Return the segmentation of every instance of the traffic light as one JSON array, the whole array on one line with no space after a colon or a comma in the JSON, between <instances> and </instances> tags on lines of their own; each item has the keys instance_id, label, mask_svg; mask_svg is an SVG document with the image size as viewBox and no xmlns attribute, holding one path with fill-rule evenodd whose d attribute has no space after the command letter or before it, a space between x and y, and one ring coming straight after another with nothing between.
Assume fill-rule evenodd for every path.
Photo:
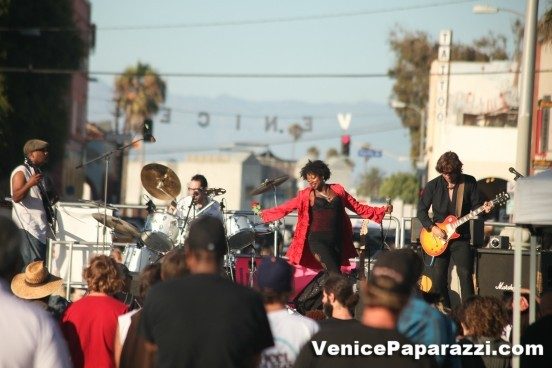
<instances>
[{"instance_id":1,"label":"traffic light","mask_svg":"<svg viewBox=\"0 0 552 368\"><path fill-rule=\"evenodd\" d=\"M153 138L153 121L148 118L144 120L143 125L143 129L142 133L144 142L154 142L156 138Z\"/></svg>"},{"instance_id":2,"label":"traffic light","mask_svg":"<svg viewBox=\"0 0 552 368\"><path fill-rule=\"evenodd\" d=\"M350 145L351 139L350 135L342 135L341 138L341 154L348 157L350 153Z\"/></svg>"}]
</instances>

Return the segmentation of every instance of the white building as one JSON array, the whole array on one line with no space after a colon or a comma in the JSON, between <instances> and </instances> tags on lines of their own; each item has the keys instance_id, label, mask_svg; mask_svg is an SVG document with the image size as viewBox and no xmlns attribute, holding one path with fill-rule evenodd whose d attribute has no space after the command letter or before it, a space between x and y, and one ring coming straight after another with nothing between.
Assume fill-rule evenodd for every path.
<instances>
[{"instance_id":1,"label":"white building","mask_svg":"<svg viewBox=\"0 0 552 368\"><path fill-rule=\"evenodd\" d=\"M463 62L433 61L431 69L425 156L428 167L428 179L433 178L438 175L435 169L436 163L441 154L447 151L453 151L457 153L464 164L464 171L479 179L490 177L510 179L509 166L515 166L517 138L517 109L519 105L519 91L516 64L510 61L476 62Z\"/></svg>"}]
</instances>

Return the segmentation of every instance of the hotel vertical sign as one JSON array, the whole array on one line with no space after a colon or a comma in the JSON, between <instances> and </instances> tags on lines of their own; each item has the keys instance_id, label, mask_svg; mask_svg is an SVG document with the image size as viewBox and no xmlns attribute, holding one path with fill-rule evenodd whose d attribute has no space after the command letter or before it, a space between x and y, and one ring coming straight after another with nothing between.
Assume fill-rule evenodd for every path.
<instances>
[{"instance_id":1,"label":"hotel vertical sign","mask_svg":"<svg viewBox=\"0 0 552 368\"><path fill-rule=\"evenodd\" d=\"M446 119L448 100L448 92L449 74L451 50L452 34L452 30L442 30L439 35L439 44L438 55L439 67L437 72L438 76L437 90L436 111L436 119L437 123L444 123Z\"/></svg>"}]
</instances>

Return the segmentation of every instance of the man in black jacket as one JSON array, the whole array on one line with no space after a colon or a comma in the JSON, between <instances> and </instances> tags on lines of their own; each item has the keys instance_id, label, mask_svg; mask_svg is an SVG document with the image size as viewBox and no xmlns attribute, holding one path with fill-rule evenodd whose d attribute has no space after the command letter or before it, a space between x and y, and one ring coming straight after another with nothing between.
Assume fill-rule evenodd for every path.
<instances>
[{"instance_id":1,"label":"man in black jacket","mask_svg":"<svg viewBox=\"0 0 552 368\"><path fill-rule=\"evenodd\" d=\"M449 151L440 156L436 165L436 169L441 175L428 182L423 191L418 205L417 216L424 228L438 238L446 239L447 234L435 224L444 221L447 216L452 215L460 217L465 215L482 204L477 187L476 178L462 173L462 163L456 153ZM464 300L474 294L474 287L472 278L474 255L473 250L470 246L470 233L469 224L465 223L455 230L460 236L456 239L449 241L446 251L434 259L432 273L433 291L441 296L445 306L450 307L450 301L448 293L448 280L447 275L451 256L457 268L461 291L461 299ZM458 191L463 183L463 193L460 213L456 214ZM485 213L489 213L492 208L492 202L485 202ZM428 213L431 206L434 218L430 218Z\"/></svg>"}]
</instances>

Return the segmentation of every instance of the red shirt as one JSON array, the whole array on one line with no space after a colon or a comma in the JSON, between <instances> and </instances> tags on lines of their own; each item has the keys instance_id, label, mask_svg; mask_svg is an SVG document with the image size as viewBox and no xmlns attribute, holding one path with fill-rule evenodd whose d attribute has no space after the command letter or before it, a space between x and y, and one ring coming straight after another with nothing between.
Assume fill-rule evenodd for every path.
<instances>
[{"instance_id":1,"label":"red shirt","mask_svg":"<svg viewBox=\"0 0 552 368\"><path fill-rule=\"evenodd\" d=\"M67 341L72 360L75 368L88 367L115 367L114 356L114 344L117 327L118 316L127 312L127 306L123 303L109 296L86 296L81 299L71 304L65 312L62 318L62 331Z\"/></svg>"},{"instance_id":2,"label":"red shirt","mask_svg":"<svg viewBox=\"0 0 552 368\"><path fill-rule=\"evenodd\" d=\"M263 222L271 222L282 218L291 212L297 210L298 217L296 229L290 246L286 255L292 263L297 264L313 269L322 269L321 265L311 253L307 243L310 219L309 218L310 194L313 189L308 187L298 192L296 197L286 202L281 205L270 209L262 210L261 215ZM342 232L343 248L341 260L341 265L345 266L349 265L349 258L357 257L357 253L354 248L351 222L344 209L347 208L362 217L380 223L385 215L385 207L372 207L368 205L361 204L353 197L339 184L329 184L331 189L337 196L341 198L343 205L343 221Z\"/></svg>"}]
</instances>

